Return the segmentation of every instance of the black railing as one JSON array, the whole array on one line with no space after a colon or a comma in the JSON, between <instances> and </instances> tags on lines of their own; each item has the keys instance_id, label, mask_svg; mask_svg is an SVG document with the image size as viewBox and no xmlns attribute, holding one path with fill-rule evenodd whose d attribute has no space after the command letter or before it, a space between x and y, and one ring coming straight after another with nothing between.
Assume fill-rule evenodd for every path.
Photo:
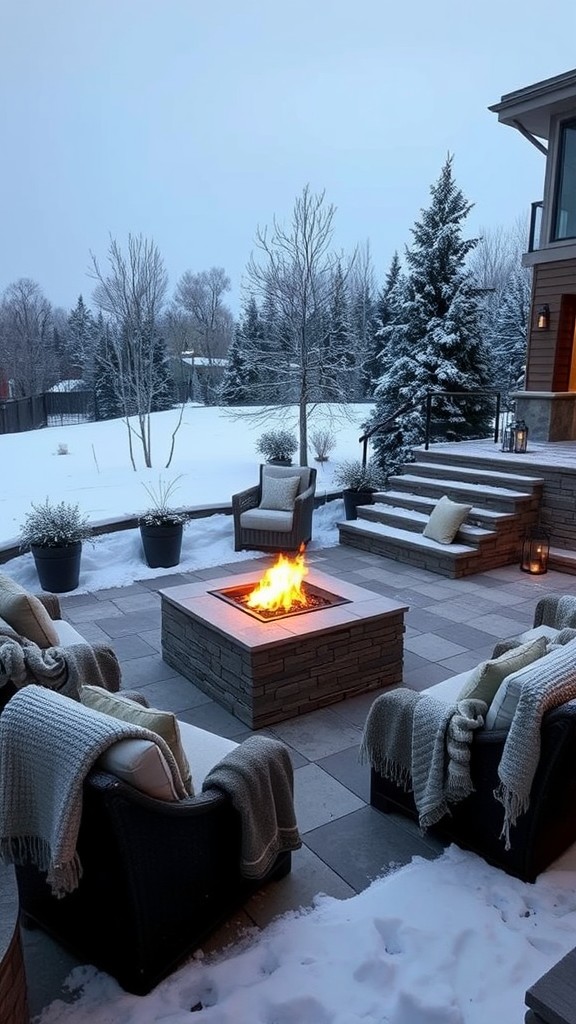
<instances>
[{"instance_id":1,"label":"black railing","mask_svg":"<svg viewBox=\"0 0 576 1024\"><path fill-rule=\"evenodd\" d=\"M425 450L429 449L432 418L432 408L434 399L441 398L473 398L492 397L495 401L494 426L494 443L498 443L500 432L500 421L501 395L499 391L490 389L484 389L472 392L453 392L447 391L429 392L419 400L407 402L388 417L376 424L358 439L363 445L362 463L365 467L367 460L367 448L368 442L373 435L387 427L403 414L420 408L423 403L425 404L425 423L424 444Z\"/></svg>"}]
</instances>

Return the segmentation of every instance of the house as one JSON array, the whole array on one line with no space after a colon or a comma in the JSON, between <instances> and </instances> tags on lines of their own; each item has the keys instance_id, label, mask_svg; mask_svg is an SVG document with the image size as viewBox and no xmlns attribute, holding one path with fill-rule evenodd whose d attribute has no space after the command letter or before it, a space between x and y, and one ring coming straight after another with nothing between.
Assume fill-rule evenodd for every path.
<instances>
[{"instance_id":1,"label":"house","mask_svg":"<svg viewBox=\"0 0 576 1024\"><path fill-rule=\"evenodd\" d=\"M516 129L545 155L545 167L543 199L533 203L528 248L522 263L533 270L533 281L529 330L525 390L515 394L517 417L526 420L532 439L538 441L564 441L576 439L576 69L502 96L500 102L489 107L502 123Z\"/></svg>"}]
</instances>

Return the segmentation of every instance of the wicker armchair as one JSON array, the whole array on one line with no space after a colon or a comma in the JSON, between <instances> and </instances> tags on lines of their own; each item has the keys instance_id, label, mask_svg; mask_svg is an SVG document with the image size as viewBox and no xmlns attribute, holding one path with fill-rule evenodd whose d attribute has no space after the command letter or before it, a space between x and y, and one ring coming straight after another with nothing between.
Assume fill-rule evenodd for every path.
<instances>
[{"instance_id":1,"label":"wicker armchair","mask_svg":"<svg viewBox=\"0 0 576 1024\"><path fill-rule=\"evenodd\" d=\"M82 816L77 848L84 873L77 889L60 900L53 896L45 881L45 875L31 865L16 866L23 926L39 925L74 954L115 977L123 988L136 994L145 995L185 957L196 949L253 891L272 879L280 879L291 870L291 853L280 854L266 878L256 882L240 877L241 820L228 799L214 790L174 803L149 797L105 771L94 769L85 780Z\"/></svg>"},{"instance_id":2,"label":"wicker armchair","mask_svg":"<svg viewBox=\"0 0 576 1024\"><path fill-rule=\"evenodd\" d=\"M308 467L289 467L264 464L260 466L260 477L258 485L232 496L232 506L234 522L235 550L288 551L297 551L302 543L307 544L311 538L316 480L316 469ZM292 510L277 510L260 507L262 495L263 479L265 475L271 477L282 478L300 476L300 481Z\"/></svg>"}]
</instances>

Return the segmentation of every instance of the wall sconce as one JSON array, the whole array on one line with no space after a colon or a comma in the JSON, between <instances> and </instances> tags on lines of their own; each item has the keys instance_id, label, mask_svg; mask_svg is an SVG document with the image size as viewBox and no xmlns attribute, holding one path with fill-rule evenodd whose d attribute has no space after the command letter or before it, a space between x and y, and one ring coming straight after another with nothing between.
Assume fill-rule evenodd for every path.
<instances>
[{"instance_id":1,"label":"wall sconce","mask_svg":"<svg viewBox=\"0 0 576 1024\"><path fill-rule=\"evenodd\" d=\"M506 426L504 431L501 451L509 453L524 454L527 450L528 428L524 420L520 420Z\"/></svg>"},{"instance_id":2,"label":"wall sconce","mask_svg":"<svg viewBox=\"0 0 576 1024\"><path fill-rule=\"evenodd\" d=\"M543 529L539 527L535 527L528 531L523 542L522 553L521 570L528 573L536 575L547 573L550 544L549 543L549 534Z\"/></svg>"},{"instance_id":3,"label":"wall sconce","mask_svg":"<svg viewBox=\"0 0 576 1024\"><path fill-rule=\"evenodd\" d=\"M550 309L548 304L544 304L537 307L537 330L548 330L550 326Z\"/></svg>"}]
</instances>

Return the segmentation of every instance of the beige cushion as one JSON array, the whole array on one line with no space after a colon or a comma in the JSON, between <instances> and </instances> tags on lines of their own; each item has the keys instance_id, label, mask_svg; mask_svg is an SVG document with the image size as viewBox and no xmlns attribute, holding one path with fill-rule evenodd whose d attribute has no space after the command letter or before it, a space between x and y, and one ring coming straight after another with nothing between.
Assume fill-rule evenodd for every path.
<instances>
[{"instance_id":1,"label":"beige cushion","mask_svg":"<svg viewBox=\"0 0 576 1024\"><path fill-rule=\"evenodd\" d=\"M158 734L168 745L177 763L185 789L192 795L193 787L189 764L182 746L178 722L174 714L154 708L147 708L117 693L111 693L97 686L85 685L80 692L80 699L84 705L124 721L150 730Z\"/></svg>"},{"instance_id":2,"label":"beige cushion","mask_svg":"<svg viewBox=\"0 0 576 1024\"><path fill-rule=\"evenodd\" d=\"M0 574L0 616L20 635L25 637L45 649L58 644L58 636L51 618L40 600L7 576Z\"/></svg>"},{"instance_id":3,"label":"beige cushion","mask_svg":"<svg viewBox=\"0 0 576 1024\"><path fill-rule=\"evenodd\" d=\"M495 696L486 716L485 728L489 730L506 729L510 727L524 685L536 683L545 675L547 683L561 681L564 677L573 678L576 664L576 640L547 654L541 661L530 664L504 679Z\"/></svg>"},{"instance_id":4,"label":"beige cushion","mask_svg":"<svg viewBox=\"0 0 576 1024\"><path fill-rule=\"evenodd\" d=\"M238 746L237 742L184 722L179 722L182 744L190 765L197 793L201 791L202 785L207 774L223 757Z\"/></svg>"},{"instance_id":5,"label":"beige cushion","mask_svg":"<svg viewBox=\"0 0 576 1024\"><path fill-rule=\"evenodd\" d=\"M256 530L269 531L288 532L292 530L293 524L293 512L281 512L258 508L254 508L241 513L240 522L242 528Z\"/></svg>"},{"instance_id":6,"label":"beige cushion","mask_svg":"<svg viewBox=\"0 0 576 1024\"><path fill-rule=\"evenodd\" d=\"M444 495L439 500L430 515L428 522L423 531L423 536L444 544L450 544L473 506L456 503Z\"/></svg>"},{"instance_id":7,"label":"beige cushion","mask_svg":"<svg viewBox=\"0 0 576 1024\"><path fill-rule=\"evenodd\" d=\"M543 636L506 652L499 657L480 664L473 673L460 692L457 699L473 698L482 700L490 705L503 680L508 676L516 672L545 655L546 651L546 638Z\"/></svg>"},{"instance_id":8,"label":"beige cushion","mask_svg":"<svg viewBox=\"0 0 576 1024\"><path fill-rule=\"evenodd\" d=\"M171 771L162 752L156 744L149 740L131 738L118 741L111 745L97 761L97 765L149 796L162 800L175 801L179 799L174 787Z\"/></svg>"},{"instance_id":9,"label":"beige cushion","mask_svg":"<svg viewBox=\"0 0 576 1024\"><path fill-rule=\"evenodd\" d=\"M259 507L262 509L278 511L293 511L294 503L300 484L300 476L289 476L282 478L275 477L263 474L262 483L262 493Z\"/></svg>"}]
</instances>

